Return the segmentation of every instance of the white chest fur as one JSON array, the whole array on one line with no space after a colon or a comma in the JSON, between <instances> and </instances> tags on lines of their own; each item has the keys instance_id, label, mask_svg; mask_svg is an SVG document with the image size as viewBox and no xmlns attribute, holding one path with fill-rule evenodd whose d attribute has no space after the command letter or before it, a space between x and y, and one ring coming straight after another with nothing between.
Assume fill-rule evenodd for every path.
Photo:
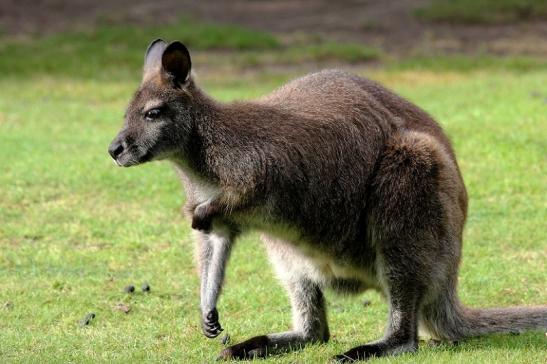
<instances>
[{"instance_id":1,"label":"white chest fur","mask_svg":"<svg viewBox=\"0 0 547 364\"><path fill-rule=\"evenodd\" d=\"M176 163L175 165L178 173L183 183L188 198L193 200L196 205L206 202L211 201L220 195L221 191L220 187L210 183L197 175L183 163Z\"/></svg>"}]
</instances>

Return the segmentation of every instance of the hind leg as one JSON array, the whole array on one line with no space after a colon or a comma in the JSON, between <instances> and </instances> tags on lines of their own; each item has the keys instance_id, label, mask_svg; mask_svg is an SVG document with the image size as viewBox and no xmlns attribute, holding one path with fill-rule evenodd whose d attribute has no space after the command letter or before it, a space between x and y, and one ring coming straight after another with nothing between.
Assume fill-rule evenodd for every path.
<instances>
[{"instance_id":1,"label":"hind leg","mask_svg":"<svg viewBox=\"0 0 547 364\"><path fill-rule=\"evenodd\" d=\"M325 342L329 339L328 329L326 329L325 314L323 295L318 287L312 283L304 280L292 284L291 297L294 320L293 324L294 326L293 330L271 334L257 336L225 349L220 354L221 359L248 359L267 356L269 354L297 350L310 343L319 342Z\"/></svg>"},{"instance_id":2,"label":"hind leg","mask_svg":"<svg viewBox=\"0 0 547 364\"><path fill-rule=\"evenodd\" d=\"M418 347L418 311L425 292L425 285L422 281L427 275L417 261L411 257L405 261L405 249L400 248L413 245L393 238L389 243L384 245L378 257L378 275L389 303L389 312L386 330L382 339L358 346L334 358L340 362L349 362L367 359L371 357L378 357L416 351Z\"/></svg>"},{"instance_id":3,"label":"hind leg","mask_svg":"<svg viewBox=\"0 0 547 364\"><path fill-rule=\"evenodd\" d=\"M258 336L227 348L221 352L220 359L246 359L266 356L272 354L300 349L307 344L328 341L329 335L324 297L320 285L316 282L310 279L303 268L306 264L303 260L293 254L291 248L279 242L270 241L267 245L268 255L286 288L291 302L293 327L289 331Z\"/></svg>"},{"instance_id":4,"label":"hind leg","mask_svg":"<svg viewBox=\"0 0 547 364\"><path fill-rule=\"evenodd\" d=\"M384 336L382 339L356 347L334 358L339 362L350 362L367 359L371 357L378 357L416 351L418 347L418 337L417 332L419 304L423 295L422 285L417 283L411 273L407 276L405 273L386 265L387 271L384 275L385 282L384 283L389 303L389 314L387 326Z\"/></svg>"},{"instance_id":5,"label":"hind leg","mask_svg":"<svg viewBox=\"0 0 547 364\"><path fill-rule=\"evenodd\" d=\"M357 347L337 357L341 361L351 361L415 351L418 347L418 314L424 300L434 295L450 273L451 262L457 261L457 247L452 242L461 213L449 207L458 200L458 176L445 152L435 139L427 135L414 132L405 132L394 136L387 144L371 188L369 225L375 238L377 258L376 266L377 276L390 305L388 324L384 337L380 340Z\"/></svg>"},{"instance_id":6,"label":"hind leg","mask_svg":"<svg viewBox=\"0 0 547 364\"><path fill-rule=\"evenodd\" d=\"M298 349L309 343L318 342L327 342L329 335L326 320L325 308L323 295L319 287L312 282L302 278L292 282L288 286L291 299L293 314L293 330L283 332L257 336L223 350L219 356L223 359L246 359L266 356L270 354L289 351Z\"/></svg>"}]
</instances>

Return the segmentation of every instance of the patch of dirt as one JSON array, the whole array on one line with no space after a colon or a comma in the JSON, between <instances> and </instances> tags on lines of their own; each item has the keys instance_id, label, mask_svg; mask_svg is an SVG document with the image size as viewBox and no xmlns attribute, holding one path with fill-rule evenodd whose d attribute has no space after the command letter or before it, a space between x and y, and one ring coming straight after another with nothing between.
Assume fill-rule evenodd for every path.
<instances>
[{"instance_id":1,"label":"patch of dirt","mask_svg":"<svg viewBox=\"0 0 547 364\"><path fill-rule=\"evenodd\" d=\"M430 0L281 0L276 1L260 0L243 0L225 1L203 0L198 1L180 0L157 0L153 2L144 0L0 0L0 30L7 35L20 37L30 34L42 34L74 29L90 28L100 21L140 24L150 24L175 21L182 16L193 17L208 21L236 24L279 34L283 39L289 39L301 33L316 34L327 39L357 42L376 46L394 55L473 52L487 52L497 54L511 54L547 56L547 21L540 21L484 26L425 23L413 16L414 10Z\"/></svg>"}]
</instances>

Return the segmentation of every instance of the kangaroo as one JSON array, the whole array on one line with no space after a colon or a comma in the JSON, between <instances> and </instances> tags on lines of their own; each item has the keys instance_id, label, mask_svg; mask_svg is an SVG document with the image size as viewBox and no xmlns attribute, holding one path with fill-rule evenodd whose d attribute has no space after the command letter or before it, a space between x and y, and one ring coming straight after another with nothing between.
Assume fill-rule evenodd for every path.
<instances>
[{"instance_id":1,"label":"kangaroo","mask_svg":"<svg viewBox=\"0 0 547 364\"><path fill-rule=\"evenodd\" d=\"M187 196L184 210L195 230L201 286L201 311L203 332L208 337L215 337L222 331L216 306L223 282L225 269L233 244L242 233L251 230L260 230L270 260L287 291L292 305L293 330L257 336L222 350L220 357L226 359L247 359L300 348L309 343L328 342L329 334L323 290L329 288L341 293L360 293L367 289L380 290L389 304L389 317L383 338L354 348L334 358L341 362L412 352L418 350L418 328L425 330L435 339L453 341L478 335L547 329L547 306L479 309L469 308L461 304L457 295L457 280L468 197L451 144L439 125L421 109L374 82L340 70L326 70L299 78L254 101L221 103L207 96L196 84L191 74L191 59L187 48L179 41L168 43L157 39L146 50L142 83L128 106L123 127L108 149L117 165L127 167L155 160L169 159L179 171Z\"/></svg>"}]
</instances>

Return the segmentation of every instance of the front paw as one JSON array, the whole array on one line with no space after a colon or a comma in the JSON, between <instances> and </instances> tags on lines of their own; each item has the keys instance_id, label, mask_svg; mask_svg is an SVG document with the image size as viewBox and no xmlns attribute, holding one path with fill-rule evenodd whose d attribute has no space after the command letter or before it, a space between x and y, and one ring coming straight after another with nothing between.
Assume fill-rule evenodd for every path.
<instances>
[{"instance_id":1,"label":"front paw","mask_svg":"<svg viewBox=\"0 0 547 364\"><path fill-rule=\"evenodd\" d=\"M215 308L210 311L202 315L202 329L205 336L209 338L214 338L218 336L223 330L219 322L219 317L218 312L216 308Z\"/></svg>"},{"instance_id":2,"label":"front paw","mask_svg":"<svg viewBox=\"0 0 547 364\"><path fill-rule=\"evenodd\" d=\"M210 232L212 223L212 216L208 212L207 205L200 205L195 208L193 213L192 220L192 229L199 230L205 232Z\"/></svg>"}]
</instances>

